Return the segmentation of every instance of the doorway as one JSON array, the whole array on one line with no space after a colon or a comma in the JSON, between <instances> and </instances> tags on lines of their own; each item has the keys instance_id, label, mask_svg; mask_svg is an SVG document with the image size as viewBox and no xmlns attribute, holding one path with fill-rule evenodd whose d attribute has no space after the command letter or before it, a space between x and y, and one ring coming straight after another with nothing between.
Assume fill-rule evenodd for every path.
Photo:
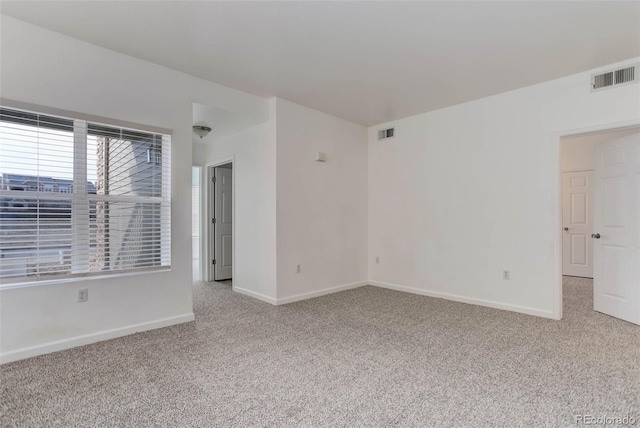
<instances>
[{"instance_id":1,"label":"doorway","mask_svg":"<svg viewBox=\"0 0 640 428\"><path fill-rule=\"evenodd\" d=\"M208 210L210 220L208 233L210 266L208 276L210 280L232 285L233 274L234 244L234 173L232 161L213 163L208 166L209 199Z\"/></svg>"},{"instance_id":2,"label":"doorway","mask_svg":"<svg viewBox=\"0 0 640 428\"><path fill-rule=\"evenodd\" d=\"M593 310L640 325L640 226L640 130L639 125L622 127L567 135L560 138L562 183L561 190L561 272L564 278L577 277L574 281L589 286L593 285Z\"/></svg>"}]
</instances>

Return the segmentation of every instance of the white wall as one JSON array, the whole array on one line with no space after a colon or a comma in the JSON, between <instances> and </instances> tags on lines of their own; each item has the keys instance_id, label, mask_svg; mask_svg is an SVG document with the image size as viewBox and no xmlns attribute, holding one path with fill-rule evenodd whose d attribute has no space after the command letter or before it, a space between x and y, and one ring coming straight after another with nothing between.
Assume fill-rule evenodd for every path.
<instances>
[{"instance_id":1,"label":"white wall","mask_svg":"<svg viewBox=\"0 0 640 428\"><path fill-rule=\"evenodd\" d=\"M559 134L569 135L571 131L623 122L637 121L640 117L640 85L630 85L593 93L589 89L591 71L369 128L369 277L373 284L544 316L557 318L561 315L559 290L560 272L560 159ZM397 136L391 140L377 141L377 130L395 124ZM502 280L503 268L511 271L511 280ZM380 256L380 265L374 262L376 256Z\"/></svg>"},{"instance_id":2,"label":"white wall","mask_svg":"<svg viewBox=\"0 0 640 428\"><path fill-rule=\"evenodd\" d=\"M639 133L640 129L636 128L605 132L594 133L583 135L569 136L561 139L561 168L563 172L593 170L593 150L596 144Z\"/></svg>"},{"instance_id":3,"label":"white wall","mask_svg":"<svg viewBox=\"0 0 640 428\"><path fill-rule=\"evenodd\" d=\"M193 163L204 166L208 163L234 156L234 257L233 262L234 266L233 289L271 303L276 304L276 151L275 128L275 100L271 100L270 119L263 123L229 136L217 137L214 130L209 136L194 144Z\"/></svg>"},{"instance_id":4,"label":"white wall","mask_svg":"<svg viewBox=\"0 0 640 428\"><path fill-rule=\"evenodd\" d=\"M1 96L5 99L52 108L79 112L107 118L173 130L172 194L172 270L167 272L4 290L0 291L0 357L3 362L142 330L192 319L190 216L192 105L193 101L251 116L268 112L267 100L204 81L181 73L88 44L2 15L1 30ZM89 302L81 304L76 303L77 288L89 288Z\"/></svg>"},{"instance_id":5,"label":"white wall","mask_svg":"<svg viewBox=\"0 0 640 428\"><path fill-rule=\"evenodd\" d=\"M283 303L361 285L367 280L367 152L366 129L362 126L277 98L277 249L278 303ZM315 162L316 152L326 152L327 162ZM301 273L296 273L296 267L301 264Z\"/></svg>"},{"instance_id":6,"label":"white wall","mask_svg":"<svg viewBox=\"0 0 640 428\"><path fill-rule=\"evenodd\" d=\"M236 158L236 205L236 281L241 290L268 301L282 303L361 283L368 277L374 284L552 317L560 316L557 286L559 275L560 152L558 135L582 128L639 120L640 86L631 85L590 94L589 72L397 121L395 139L377 142L376 131L388 123L368 129L368 155L365 147L366 131L358 125L282 100L266 100L110 51L3 16L1 24L1 94L4 99L173 130L172 225L172 270L168 272L5 290L0 291L0 358L5 361L192 319L190 228L191 165L233 154ZM192 151L192 107L194 102L258 125ZM89 287L89 303L76 304L76 289ZM313 161L316 150L328 153L324 164ZM511 281L501 280L502 269L511 269Z\"/></svg>"},{"instance_id":7,"label":"white wall","mask_svg":"<svg viewBox=\"0 0 640 428\"><path fill-rule=\"evenodd\" d=\"M234 290L274 304L280 304L357 286L363 285L367 278L366 254L367 248L367 152L366 128L362 126L274 97L270 102L270 116L268 121L231 135L216 136L217 124L227 119L216 112L196 105L194 121L213 125L214 131L202 140L194 139L193 164L202 165L234 156L235 212ZM328 162L321 163L314 160L317 151L327 152ZM297 264L301 264L301 273L296 272Z\"/></svg>"}]
</instances>

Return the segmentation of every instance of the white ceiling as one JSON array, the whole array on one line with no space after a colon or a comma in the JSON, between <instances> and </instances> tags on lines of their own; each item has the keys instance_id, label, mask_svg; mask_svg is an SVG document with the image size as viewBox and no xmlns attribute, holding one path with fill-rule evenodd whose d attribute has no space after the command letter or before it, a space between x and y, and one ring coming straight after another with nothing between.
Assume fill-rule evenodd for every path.
<instances>
[{"instance_id":1,"label":"white ceiling","mask_svg":"<svg viewBox=\"0 0 640 428\"><path fill-rule=\"evenodd\" d=\"M261 2L145 1L139 2L1 1L2 13L98 45L261 96L277 96L366 125L371 125L444 107L583 71L640 55L640 2Z\"/></svg>"}]
</instances>

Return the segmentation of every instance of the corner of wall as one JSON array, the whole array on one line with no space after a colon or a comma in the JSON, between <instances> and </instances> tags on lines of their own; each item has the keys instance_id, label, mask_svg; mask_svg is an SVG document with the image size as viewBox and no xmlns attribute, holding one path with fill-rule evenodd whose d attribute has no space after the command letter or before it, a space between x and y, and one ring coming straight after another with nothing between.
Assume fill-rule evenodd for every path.
<instances>
[{"instance_id":1,"label":"corner of wall","mask_svg":"<svg viewBox=\"0 0 640 428\"><path fill-rule=\"evenodd\" d=\"M277 223L277 295L279 304L290 302L362 285L367 278L367 150L366 127L280 98L274 98L277 118L276 143ZM315 161L317 152L326 153L327 159L323 162Z\"/></svg>"}]
</instances>

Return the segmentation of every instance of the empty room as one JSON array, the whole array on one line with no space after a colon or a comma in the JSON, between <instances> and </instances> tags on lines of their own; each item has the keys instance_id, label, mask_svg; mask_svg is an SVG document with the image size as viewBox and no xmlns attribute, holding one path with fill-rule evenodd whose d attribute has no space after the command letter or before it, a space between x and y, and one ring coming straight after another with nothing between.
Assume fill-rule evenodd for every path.
<instances>
[{"instance_id":1,"label":"empty room","mask_svg":"<svg viewBox=\"0 0 640 428\"><path fill-rule=\"evenodd\" d=\"M483 2L4 1L0 2L0 425L8 427L425 427L640 426L640 2Z\"/></svg>"}]
</instances>

